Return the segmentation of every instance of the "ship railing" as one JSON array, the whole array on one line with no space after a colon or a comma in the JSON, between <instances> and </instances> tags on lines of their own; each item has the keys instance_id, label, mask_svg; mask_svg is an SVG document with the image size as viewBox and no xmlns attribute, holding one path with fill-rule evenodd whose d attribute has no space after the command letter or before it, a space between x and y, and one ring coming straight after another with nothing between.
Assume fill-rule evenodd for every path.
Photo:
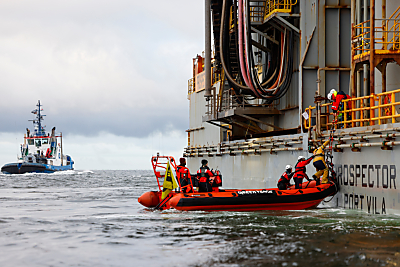
<instances>
[{"instance_id":1,"label":"ship railing","mask_svg":"<svg viewBox=\"0 0 400 267\"><path fill-rule=\"evenodd\" d=\"M188 95L189 95L197 91L201 91L205 89L204 87L202 88L196 88L196 81L195 77L192 77L192 78L188 80ZM220 81L221 79L221 73L215 71L215 67L213 67L211 68L212 78L212 84L214 84ZM200 73L203 74L204 72Z\"/></svg>"},{"instance_id":2,"label":"ship railing","mask_svg":"<svg viewBox=\"0 0 400 267\"><path fill-rule=\"evenodd\" d=\"M265 0L262 0L258 1L251 1L250 4L250 19L251 23L260 24L262 23L264 18L265 12ZM235 15L235 10L232 5L230 9L229 28L233 29L235 25L235 20L234 18L236 14Z\"/></svg>"},{"instance_id":3,"label":"ship railing","mask_svg":"<svg viewBox=\"0 0 400 267\"><path fill-rule=\"evenodd\" d=\"M259 139L254 139L249 141L239 142L230 142L215 144L205 146L189 146L184 149L184 156L189 157L216 156L220 156L227 155L234 156L239 154L244 155L256 155L261 153L265 153L275 154L279 152L288 151L302 151L303 138L301 135L296 137L275 137L271 138L271 137Z\"/></svg>"},{"instance_id":4,"label":"ship railing","mask_svg":"<svg viewBox=\"0 0 400 267\"><path fill-rule=\"evenodd\" d=\"M264 18L265 12L265 4L264 6L265 1L251 1L250 4L250 19L251 23L262 23Z\"/></svg>"},{"instance_id":5,"label":"ship railing","mask_svg":"<svg viewBox=\"0 0 400 267\"><path fill-rule=\"evenodd\" d=\"M292 7L297 4L297 0L267 0L265 5L265 9L264 20L265 20L270 16L275 13L291 13L292 11Z\"/></svg>"},{"instance_id":6,"label":"ship railing","mask_svg":"<svg viewBox=\"0 0 400 267\"><path fill-rule=\"evenodd\" d=\"M400 5L393 14L389 18L385 19L374 19L375 25L382 25L380 26L375 26L373 34L374 34L374 47L375 53L379 54L388 53L392 52L396 50L400 50ZM366 55L366 54L370 53L371 37L371 28L369 25L371 21L368 20L353 26L353 35L352 39L353 49L356 53L355 58Z\"/></svg>"},{"instance_id":7,"label":"ship railing","mask_svg":"<svg viewBox=\"0 0 400 267\"><path fill-rule=\"evenodd\" d=\"M395 90L377 94L372 94L368 96L347 99L342 101L342 110L338 111L337 116L338 122L335 121L335 115L331 109L331 103L328 103L321 105L321 130L331 129L333 124L335 129L340 128L349 128L392 123L400 122L400 89ZM307 130L314 126L316 121L316 106L309 106L303 114L303 126Z\"/></svg>"},{"instance_id":8,"label":"ship railing","mask_svg":"<svg viewBox=\"0 0 400 267\"><path fill-rule=\"evenodd\" d=\"M212 78L212 83L213 85L218 82L221 81L222 76L221 73L222 72L216 72L214 68L214 67L211 68Z\"/></svg>"},{"instance_id":9,"label":"ship railing","mask_svg":"<svg viewBox=\"0 0 400 267\"><path fill-rule=\"evenodd\" d=\"M171 167L176 173L177 167L176 162L174 158L171 156L160 156L157 152L157 156L153 156L151 159L152 166L156 179L159 191L163 191L163 183L165 174L167 170L167 166L169 162Z\"/></svg>"},{"instance_id":10,"label":"ship railing","mask_svg":"<svg viewBox=\"0 0 400 267\"><path fill-rule=\"evenodd\" d=\"M206 115L212 115L216 116L216 113L219 112L234 109L241 107L243 108L250 107L264 107L275 108L280 105L280 100L276 100L271 104L263 104L261 99L250 102L247 100L245 95L239 95L235 94L231 87L227 88L223 85L225 80L224 73L222 69L220 73L213 72L213 82L212 95L209 100L206 104ZM218 93L214 86L216 82L221 82Z\"/></svg>"},{"instance_id":11,"label":"ship railing","mask_svg":"<svg viewBox=\"0 0 400 267\"><path fill-rule=\"evenodd\" d=\"M277 108L281 102L279 100L275 101L271 104L263 104L261 100L260 101L256 100L255 102L250 103L246 101L246 96L242 95L237 95L233 94L231 89L220 92L216 92L215 88L212 88L212 95L209 100L206 104L206 115L214 115L216 118L216 113L228 110L239 108L253 107L266 108Z\"/></svg>"}]
</instances>

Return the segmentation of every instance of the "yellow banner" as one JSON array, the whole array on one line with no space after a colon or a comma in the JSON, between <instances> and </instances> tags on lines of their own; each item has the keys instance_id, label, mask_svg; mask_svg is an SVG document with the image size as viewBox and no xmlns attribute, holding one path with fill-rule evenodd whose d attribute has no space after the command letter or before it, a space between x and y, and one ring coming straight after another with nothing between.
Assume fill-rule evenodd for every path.
<instances>
[{"instance_id":1,"label":"yellow banner","mask_svg":"<svg viewBox=\"0 0 400 267\"><path fill-rule=\"evenodd\" d=\"M163 189L162 193L161 200L165 198L172 190L178 187L178 185L176 181L175 180L170 164L170 163L168 160L167 167L163 184Z\"/></svg>"}]
</instances>

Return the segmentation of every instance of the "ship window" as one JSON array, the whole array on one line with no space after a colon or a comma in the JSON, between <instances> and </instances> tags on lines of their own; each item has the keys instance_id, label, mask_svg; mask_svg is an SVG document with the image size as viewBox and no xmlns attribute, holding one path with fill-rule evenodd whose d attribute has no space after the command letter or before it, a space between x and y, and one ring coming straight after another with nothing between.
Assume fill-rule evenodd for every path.
<instances>
[{"instance_id":1,"label":"ship window","mask_svg":"<svg viewBox=\"0 0 400 267\"><path fill-rule=\"evenodd\" d=\"M34 140L36 141L35 144L38 148L39 147L41 146L41 140L40 139L36 139L38 140Z\"/></svg>"},{"instance_id":2,"label":"ship window","mask_svg":"<svg viewBox=\"0 0 400 267\"><path fill-rule=\"evenodd\" d=\"M32 139L28 139L28 145L34 145L34 140Z\"/></svg>"},{"instance_id":3,"label":"ship window","mask_svg":"<svg viewBox=\"0 0 400 267\"><path fill-rule=\"evenodd\" d=\"M42 144L44 145L49 143L49 140L47 139L42 139Z\"/></svg>"}]
</instances>

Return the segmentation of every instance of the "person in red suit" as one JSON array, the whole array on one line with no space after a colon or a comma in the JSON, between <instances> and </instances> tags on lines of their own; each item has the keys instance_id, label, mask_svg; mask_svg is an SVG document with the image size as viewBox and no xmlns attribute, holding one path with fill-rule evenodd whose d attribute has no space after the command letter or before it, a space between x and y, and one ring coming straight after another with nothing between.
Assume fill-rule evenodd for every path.
<instances>
[{"instance_id":1,"label":"person in red suit","mask_svg":"<svg viewBox=\"0 0 400 267\"><path fill-rule=\"evenodd\" d=\"M333 101L332 107L332 111L335 113L337 113L340 107L341 102L346 99L350 99L351 97L342 91L338 92L334 89L332 89L328 95L328 99L331 101ZM350 105L350 101L348 104Z\"/></svg>"},{"instance_id":2,"label":"person in red suit","mask_svg":"<svg viewBox=\"0 0 400 267\"><path fill-rule=\"evenodd\" d=\"M279 180L277 185L279 190L287 190L287 189L290 185L290 181L294 173L292 173L292 167L291 165L287 165L284 172Z\"/></svg>"},{"instance_id":3,"label":"person in red suit","mask_svg":"<svg viewBox=\"0 0 400 267\"><path fill-rule=\"evenodd\" d=\"M328 95L328 99L333 102L332 105L332 111L338 119L338 121L343 121L344 116L343 112L344 108L342 101L348 99L352 98L351 97L342 91L338 92L334 89L331 89L330 93ZM347 101L347 110L348 110L352 108L351 103L351 101ZM351 120L351 116L350 113L347 113L347 120Z\"/></svg>"},{"instance_id":4,"label":"person in red suit","mask_svg":"<svg viewBox=\"0 0 400 267\"><path fill-rule=\"evenodd\" d=\"M181 189L183 193L188 193L193 192L192 190L191 177L189 169L186 166L186 162L185 158L180 158L180 165L177 166L177 177L179 180Z\"/></svg>"},{"instance_id":5,"label":"person in red suit","mask_svg":"<svg viewBox=\"0 0 400 267\"><path fill-rule=\"evenodd\" d=\"M199 180L199 192L211 192L212 190L211 182L213 181L214 174L211 172L208 166L208 161L205 159L204 158L201 162L202 165L197 172L197 177Z\"/></svg>"},{"instance_id":6,"label":"person in red suit","mask_svg":"<svg viewBox=\"0 0 400 267\"><path fill-rule=\"evenodd\" d=\"M312 161L313 157L313 156L307 159L306 160L304 156L299 156L298 159L298 161L295 166L295 170L293 178L295 182L295 189L301 189L302 187L303 178L305 178L310 181L306 173L306 165L307 165Z\"/></svg>"}]
</instances>

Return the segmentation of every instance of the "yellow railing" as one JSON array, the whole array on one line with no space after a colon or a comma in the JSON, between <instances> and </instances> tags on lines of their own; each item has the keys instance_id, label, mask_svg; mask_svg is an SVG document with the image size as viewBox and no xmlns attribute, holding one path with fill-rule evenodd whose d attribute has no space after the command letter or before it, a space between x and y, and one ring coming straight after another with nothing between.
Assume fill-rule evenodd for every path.
<instances>
[{"instance_id":1,"label":"yellow railing","mask_svg":"<svg viewBox=\"0 0 400 267\"><path fill-rule=\"evenodd\" d=\"M264 19L266 19L274 13L278 12L285 13L291 13L292 11L292 6L296 5L297 4L297 0L268 0L266 1L265 10Z\"/></svg>"},{"instance_id":2,"label":"yellow railing","mask_svg":"<svg viewBox=\"0 0 400 267\"><path fill-rule=\"evenodd\" d=\"M256 23L257 22L262 23L264 18L265 10L264 1L260 1L256 2L252 2L253 5L250 6L250 20L252 23ZM233 6L232 5L230 9L229 28L232 29L233 29L235 25L234 22L234 18L236 14L235 14Z\"/></svg>"},{"instance_id":3,"label":"yellow railing","mask_svg":"<svg viewBox=\"0 0 400 267\"><path fill-rule=\"evenodd\" d=\"M338 117L343 118L336 123L334 122L335 116L330 110L331 103L321 105L321 124L322 130L330 129L335 123L335 128L348 128L390 123L400 122L400 115L397 109L400 111L400 89L396 90L390 91L378 94L374 94L367 96L343 100L343 110L338 112ZM305 129L308 129L314 125L315 125L316 115L316 106L310 106L304 110L308 115L308 119L303 119L303 125Z\"/></svg>"},{"instance_id":4,"label":"yellow railing","mask_svg":"<svg viewBox=\"0 0 400 267\"><path fill-rule=\"evenodd\" d=\"M250 18L251 22L258 22L262 23L264 18L265 10L264 3L262 2L259 3L261 4L254 6L250 6Z\"/></svg>"},{"instance_id":5,"label":"yellow railing","mask_svg":"<svg viewBox=\"0 0 400 267\"><path fill-rule=\"evenodd\" d=\"M370 28L368 25L370 21L368 20L354 26L353 27L353 37L352 41L353 45L353 50L360 51L363 53L369 51L370 41L369 34L370 36Z\"/></svg>"},{"instance_id":6,"label":"yellow railing","mask_svg":"<svg viewBox=\"0 0 400 267\"><path fill-rule=\"evenodd\" d=\"M188 96L196 91L196 87L195 78L192 78L188 80ZM213 84L221 80L221 73L214 72L214 67L211 68L212 78L212 84Z\"/></svg>"},{"instance_id":7,"label":"yellow railing","mask_svg":"<svg viewBox=\"0 0 400 267\"><path fill-rule=\"evenodd\" d=\"M212 85L213 85L219 81L221 81L221 74L222 73L218 72L219 73L215 72L215 68L213 67L211 68L212 78L212 82L211 80Z\"/></svg>"},{"instance_id":8,"label":"yellow railing","mask_svg":"<svg viewBox=\"0 0 400 267\"><path fill-rule=\"evenodd\" d=\"M382 25L380 26L374 26L374 50L400 50L400 5L393 14L387 19L375 19L375 25ZM371 29L369 25L370 20L368 20L353 26L353 35L352 42L354 50L359 51L357 54L368 53L370 48L371 36Z\"/></svg>"},{"instance_id":9,"label":"yellow railing","mask_svg":"<svg viewBox=\"0 0 400 267\"><path fill-rule=\"evenodd\" d=\"M192 94L195 90L195 87L194 78L192 78L188 80L188 95Z\"/></svg>"}]
</instances>

